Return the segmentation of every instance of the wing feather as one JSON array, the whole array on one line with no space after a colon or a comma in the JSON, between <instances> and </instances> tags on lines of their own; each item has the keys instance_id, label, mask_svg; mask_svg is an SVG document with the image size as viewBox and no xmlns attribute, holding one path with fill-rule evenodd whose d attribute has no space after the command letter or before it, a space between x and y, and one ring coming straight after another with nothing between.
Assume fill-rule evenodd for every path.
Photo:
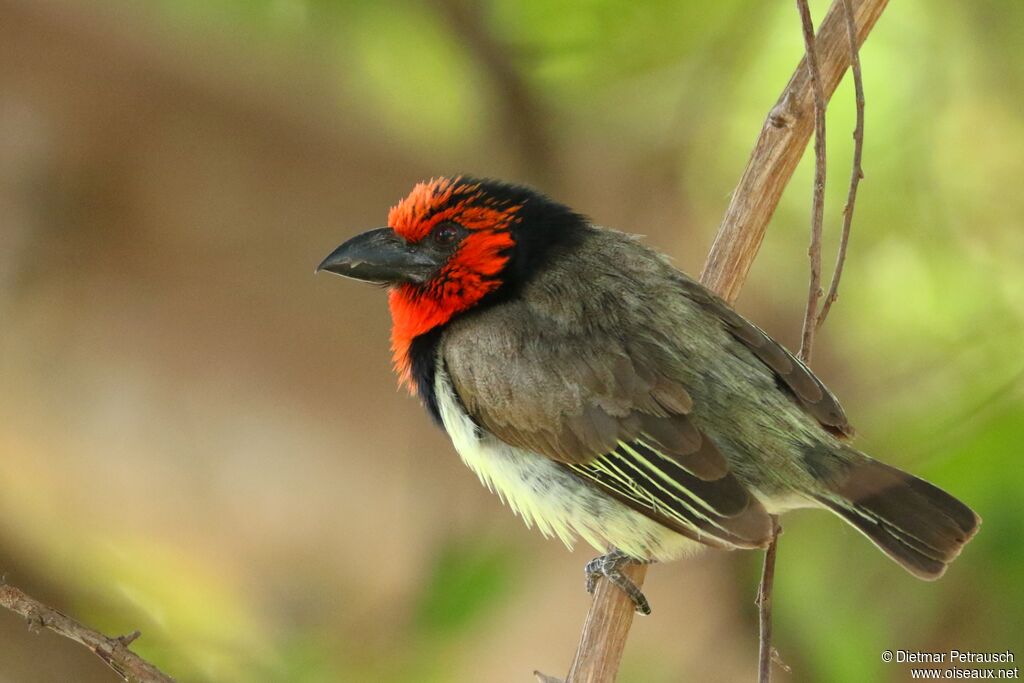
<instances>
[{"instance_id":1,"label":"wing feather","mask_svg":"<svg viewBox=\"0 0 1024 683\"><path fill-rule=\"evenodd\" d=\"M795 356L775 341L759 327L742 316L730 307L725 302L697 283L681 277L680 282L690 298L697 302L710 313L721 320L732 335L750 349L754 355L773 371L781 382L791 391L799 404L824 427L837 435L848 437L853 436L853 430L839 402L809 368Z\"/></svg>"},{"instance_id":2,"label":"wing feather","mask_svg":"<svg viewBox=\"0 0 1024 683\"><path fill-rule=\"evenodd\" d=\"M680 467L669 457L641 441L622 443L613 451L586 464L564 465L580 478L595 484L639 512L693 539L712 546L750 548L766 546L770 535L771 522L764 508L742 486L731 473L714 482L699 479Z\"/></svg>"}]
</instances>

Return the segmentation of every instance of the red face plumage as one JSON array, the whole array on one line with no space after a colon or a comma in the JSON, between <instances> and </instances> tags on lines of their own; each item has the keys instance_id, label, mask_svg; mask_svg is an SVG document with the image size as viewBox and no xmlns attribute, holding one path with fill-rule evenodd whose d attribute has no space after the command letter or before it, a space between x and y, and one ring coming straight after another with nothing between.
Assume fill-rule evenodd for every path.
<instances>
[{"instance_id":1,"label":"red face plumage","mask_svg":"<svg viewBox=\"0 0 1024 683\"><path fill-rule=\"evenodd\" d=\"M414 339L447 322L455 315L467 310L501 286L500 273L508 261L510 251L515 245L510 229L521 206L486 194L478 184L463 182L460 177L435 179L417 185L409 195L389 211L388 224L396 233L409 242L418 242L427 238L439 224L451 222L461 226L468 232L446 263L431 280L423 284L402 284L392 289L389 298L392 321L392 347L395 366L402 384L415 394L415 383L410 381L411 363L409 349Z\"/></svg>"}]
</instances>

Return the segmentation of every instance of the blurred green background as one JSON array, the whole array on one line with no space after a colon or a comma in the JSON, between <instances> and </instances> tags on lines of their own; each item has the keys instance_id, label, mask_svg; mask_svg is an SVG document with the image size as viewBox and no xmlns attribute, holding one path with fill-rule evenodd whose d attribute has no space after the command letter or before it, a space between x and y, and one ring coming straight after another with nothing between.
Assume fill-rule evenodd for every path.
<instances>
[{"instance_id":1,"label":"blurred green background","mask_svg":"<svg viewBox=\"0 0 1024 683\"><path fill-rule=\"evenodd\" d=\"M803 51L794 3L726 0L716 2L316 0L0 0L0 572L12 583L112 634L143 630L135 649L183 681L529 681L533 670L565 674L588 606L581 570L592 549L566 550L528 530L479 485L414 401L396 391L387 346L388 315L381 292L311 273L320 258L354 232L384 223L387 209L419 179L460 171L533 183L604 224L639 233L696 275L763 120ZM779 681L903 681L908 667L879 661L882 650L1009 649L1024 657L1024 265L1024 59L1024 4L1016 0L893 0L861 53L868 101L864 173L841 297L817 342L814 367L845 403L864 450L933 481L969 502L985 519L982 531L938 584L913 580L837 519L822 513L793 513L784 520L776 593L776 646L793 671ZM754 680L757 647L754 596L761 554L708 552L696 559L652 568L646 589L656 612L633 627L620 679L625 682ZM805 158L783 200L738 307L794 349L806 288L811 166ZM112 674L86 650L50 634L30 634L19 617L0 612L0 682L112 681ZM829 110L826 275L830 272L852 154L853 86L844 80ZM818 22L828 5L811 3Z\"/></svg>"}]
</instances>

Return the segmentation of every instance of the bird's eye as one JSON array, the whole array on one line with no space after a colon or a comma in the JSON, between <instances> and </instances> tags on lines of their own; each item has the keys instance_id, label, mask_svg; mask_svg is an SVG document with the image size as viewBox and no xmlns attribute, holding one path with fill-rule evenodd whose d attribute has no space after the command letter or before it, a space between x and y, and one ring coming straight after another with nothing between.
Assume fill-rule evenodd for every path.
<instances>
[{"instance_id":1,"label":"bird's eye","mask_svg":"<svg viewBox=\"0 0 1024 683\"><path fill-rule=\"evenodd\" d=\"M438 224L431 232L431 239L437 244L443 246L450 246L456 242L460 235L459 227L451 223L445 223Z\"/></svg>"}]
</instances>

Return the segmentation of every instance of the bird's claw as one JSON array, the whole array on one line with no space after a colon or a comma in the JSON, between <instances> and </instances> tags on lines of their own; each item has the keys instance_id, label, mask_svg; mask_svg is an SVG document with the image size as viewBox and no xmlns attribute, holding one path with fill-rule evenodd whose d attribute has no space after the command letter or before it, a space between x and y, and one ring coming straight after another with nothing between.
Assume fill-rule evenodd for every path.
<instances>
[{"instance_id":1,"label":"bird's claw","mask_svg":"<svg viewBox=\"0 0 1024 683\"><path fill-rule=\"evenodd\" d=\"M586 589L589 594L593 594L598 578L603 577L607 579L625 593L634 604L636 612L646 615L650 614L651 610L648 600L640 589L631 579L622 572L622 567L631 562L644 562L640 560L636 560L616 548L607 554L593 559L585 565Z\"/></svg>"}]
</instances>

